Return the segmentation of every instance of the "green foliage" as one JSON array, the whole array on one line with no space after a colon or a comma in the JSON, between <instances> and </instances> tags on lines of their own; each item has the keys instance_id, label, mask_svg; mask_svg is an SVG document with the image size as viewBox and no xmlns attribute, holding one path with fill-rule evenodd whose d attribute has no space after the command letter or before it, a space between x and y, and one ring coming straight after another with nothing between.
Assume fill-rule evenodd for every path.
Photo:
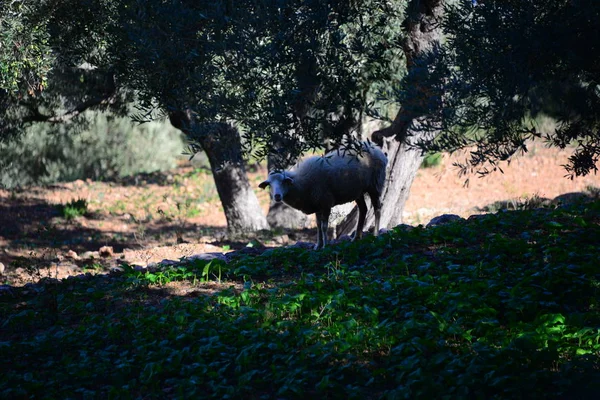
<instances>
[{"instance_id":1,"label":"green foliage","mask_svg":"<svg viewBox=\"0 0 600 400\"><path fill-rule=\"evenodd\" d=\"M0 93L14 94L19 92L23 94L43 90L46 85L47 75L50 69L53 58L48 43L49 35L44 24L30 24L22 17L29 12L29 7L20 1L4 2L0 7L0 56Z\"/></svg>"},{"instance_id":2,"label":"green foliage","mask_svg":"<svg viewBox=\"0 0 600 400\"><path fill-rule=\"evenodd\" d=\"M422 161L421 168L429 168L437 166L441 164L442 160L442 153L428 153Z\"/></svg>"},{"instance_id":3,"label":"green foliage","mask_svg":"<svg viewBox=\"0 0 600 400\"><path fill-rule=\"evenodd\" d=\"M155 284L162 285L173 282L180 281L189 281L195 284L208 282L212 280L221 281L223 270L228 271L227 265L222 260L214 259L209 261L201 260L194 260L190 262L183 259L180 265L162 267L160 271L152 272L140 271L127 264L122 265L128 283L134 286L146 286Z\"/></svg>"},{"instance_id":4,"label":"green foliage","mask_svg":"<svg viewBox=\"0 0 600 400\"><path fill-rule=\"evenodd\" d=\"M134 92L142 107L135 120L144 121L182 110L192 110L199 126L222 121L235 121L244 129L248 153L261 159L272 148L293 158L305 150L323 146L323 137L329 137L338 142L359 126L361 119L380 88L398 80L404 71L402 53L399 43L402 39L401 27L405 0L390 1L372 0L358 2L248 1L229 2L99 1L85 3L75 0L48 2L24 0L25 10L15 17L25 27L40 26L48 45L58 57L53 58L47 87L9 102L12 127L18 121L27 122L61 120L63 116L76 118L80 107L117 108ZM4 9L0 18L10 14Z\"/></svg>"},{"instance_id":5,"label":"green foliage","mask_svg":"<svg viewBox=\"0 0 600 400\"><path fill-rule=\"evenodd\" d=\"M598 270L600 226L600 202L558 208L504 212L431 228L397 229L378 237L367 237L357 243L341 243L317 252L294 248L271 249L259 256L238 255L226 263L218 260L185 262L148 271L125 266L123 274L74 279L13 291L0 301L0 349L11 364L0 376L0 393L4 398L29 397L73 398L77 397L148 398L243 398L300 398L305 396L336 398L519 398L524 392L532 399L595 398L600 388L600 274ZM177 296L168 292L175 282L202 290L221 284L220 293Z\"/></svg>"},{"instance_id":6,"label":"green foliage","mask_svg":"<svg viewBox=\"0 0 600 400\"><path fill-rule=\"evenodd\" d=\"M183 151L183 141L180 134L167 124L153 123L134 125L127 119L113 116L107 113L89 113L88 120L84 128L69 124L63 125L54 125L38 124L30 128L23 137L0 145L0 158L4 167L0 173L0 186L10 188L38 184L44 184L90 178L97 180L113 179L138 173L164 170L175 167L176 157Z\"/></svg>"},{"instance_id":7,"label":"green foliage","mask_svg":"<svg viewBox=\"0 0 600 400\"><path fill-rule=\"evenodd\" d=\"M484 173L494 169L499 161L510 159L515 153L527 150L526 141L542 137L551 145L562 148L573 145L573 153L566 168L571 175L583 175L597 170L597 162L600 156L599 136L600 128L600 97L598 87L600 74L596 66L600 61L600 36L596 28L600 22L600 3L593 0L576 1L548 0L523 1L509 0L491 4L461 0L448 4L444 27L447 39L439 53L432 77L434 86L444 95L444 102L430 102L434 106L442 106L429 112L434 116L432 126L443 131L435 143L425 147L432 151L454 150L474 145L478 148L471 152L471 161L462 166L466 170L477 168ZM538 125L530 123L531 119L541 114L549 115L557 121L557 129L543 133Z\"/></svg>"},{"instance_id":8,"label":"green foliage","mask_svg":"<svg viewBox=\"0 0 600 400\"><path fill-rule=\"evenodd\" d=\"M66 219L69 220L73 219L77 217L83 216L87 213L88 209L88 205L87 200L79 198L81 199L74 200L74 199L65 204L62 204L57 207L62 216Z\"/></svg>"}]
</instances>

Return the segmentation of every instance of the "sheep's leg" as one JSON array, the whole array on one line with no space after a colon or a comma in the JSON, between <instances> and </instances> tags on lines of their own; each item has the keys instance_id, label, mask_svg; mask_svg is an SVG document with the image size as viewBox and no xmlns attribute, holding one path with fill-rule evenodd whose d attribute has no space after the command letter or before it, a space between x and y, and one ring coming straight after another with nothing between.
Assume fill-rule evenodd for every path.
<instances>
[{"instance_id":1,"label":"sheep's leg","mask_svg":"<svg viewBox=\"0 0 600 400\"><path fill-rule=\"evenodd\" d=\"M328 238L327 233L328 229L328 225L331 209L316 213L317 229L317 242L314 248L316 250L320 249L324 247L328 244Z\"/></svg>"},{"instance_id":2,"label":"sheep's leg","mask_svg":"<svg viewBox=\"0 0 600 400\"><path fill-rule=\"evenodd\" d=\"M369 192L369 194L374 210L374 220L375 218L374 232L373 232L375 236L378 236L380 228L381 208L381 203L379 197L379 195L375 192L376 193Z\"/></svg>"},{"instance_id":3,"label":"sheep's leg","mask_svg":"<svg viewBox=\"0 0 600 400\"><path fill-rule=\"evenodd\" d=\"M356 201L359 211L358 223L357 225L355 234L353 238L353 241L361 238L362 236L367 210L367 206L363 195L361 195Z\"/></svg>"},{"instance_id":4,"label":"sheep's leg","mask_svg":"<svg viewBox=\"0 0 600 400\"><path fill-rule=\"evenodd\" d=\"M314 247L315 251L323 247L322 234L322 217L323 219L322 213L318 212L314 215L316 215L317 233L317 242L315 246Z\"/></svg>"},{"instance_id":5,"label":"sheep's leg","mask_svg":"<svg viewBox=\"0 0 600 400\"><path fill-rule=\"evenodd\" d=\"M322 243L324 248L328 243L328 224L330 216L331 210L329 209L327 210L326 210L322 213L321 226Z\"/></svg>"}]
</instances>

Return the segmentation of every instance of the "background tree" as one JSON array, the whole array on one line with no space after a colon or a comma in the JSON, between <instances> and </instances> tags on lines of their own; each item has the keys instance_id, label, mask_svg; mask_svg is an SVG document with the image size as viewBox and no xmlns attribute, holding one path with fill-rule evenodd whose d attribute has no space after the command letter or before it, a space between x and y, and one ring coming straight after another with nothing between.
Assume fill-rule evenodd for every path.
<instances>
[{"instance_id":1,"label":"background tree","mask_svg":"<svg viewBox=\"0 0 600 400\"><path fill-rule=\"evenodd\" d=\"M552 146L572 149L573 153L565 167L571 177L597 171L598 158L600 154L600 98L599 94L600 66L600 3L592 0L572 1L548 0L536 0L524 2L516 0L475 2L463 0L449 6L443 28L448 39L444 43L438 63L438 70L444 82L443 112L435 114L442 131L435 142L422 146L431 150L456 150L474 146L469 159L462 165L464 172L477 171L484 174L498 168L498 162L508 160L516 153L526 151L528 141L543 138ZM534 120L541 114L549 115L557 121L557 129L542 133Z\"/></svg>"},{"instance_id":2,"label":"background tree","mask_svg":"<svg viewBox=\"0 0 600 400\"><path fill-rule=\"evenodd\" d=\"M438 105L440 100L440 88L433 72L438 57L441 37L441 26L444 10L444 0L411 0L407 7L405 20L402 25L406 37L400 43L406 62L407 73L399 86L387 88L387 92L396 94L395 100L401 107L389 127L373 132L373 140L382 146L388 155L387 181L382 198L381 227L392 227L401 223L403 210L409 194L410 188L424 157L424 152L416 145L420 143L428 143L437 133L438 126L435 122L436 117L431 114L437 112L438 108L430 105ZM337 235L350 234L356 225L358 211L355 207L337 227ZM374 215L370 208L365 225L370 228L374 222Z\"/></svg>"},{"instance_id":3,"label":"background tree","mask_svg":"<svg viewBox=\"0 0 600 400\"><path fill-rule=\"evenodd\" d=\"M452 1L446 6L443 0L337 2L297 1L286 2L218 1L207 4L184 0L169 2L47 0L39 2L25 0L1 5L3 14L1 103L3 107L2 137L8 136L20 122L73 120L87 107L114 107L116 112L134 91L141 107L138 121L165 116L205 148L216 124L232 124L241 131L242 138L222 142L245 146L244 152L260 159L272 153L274 162L285 166L306 151L321 148L326 137L333 146L359 134L364 114L369 112L378 91L385 88L400 108L391 125L373 136L386 147L390 159L389 184L384 198L383 225L392 226L400 222L404 203L424 150L455 150L475 145L465 170L477 169L484 174L526 147L527 140L544 136L553 146L575 145L567 170L575 176L595 170L600 150L598 143L598 39L599 6L594 1ZM542 134L531 121L538 113L548 113L558 120L558 130ZM227 185L233 194L249 192L234 186L246 178L242 172ZM223 129L222 134L238 135L236 129ZM397 83L404 70L402 63L406 64L407 75ZM208 157L220 164L226 157ZM84 85L74 84L77 76Z\"/></svg>"},{"instance_id":4,"label":"background tree","mask_svg":"<svg viewBox=\"0 0 600 400\"><path fill-rule=\"evenodd\" d=\"M23 122L72 120L86 108L117 106L121 97L134 93L142 111L135 117L140 121L166 116L207 152L216 151L209 159L220 163L226 159L219 153L241 154L238 150L218 147L224 142L236 145L240 140L211 141L214 124L233 123L242 128L247 152L260 158L270 154L282 165L295 159L306 150L320 148L326 136L337 144L360 125L360 116L367 104L369 91L399 71L389 68L397 57L395 24L402 12L401 2L370 1L366 2L264 2L242 1L234 4L228 1L204 3L185 1L168 2L106 1L99 0L88 2L47 0L35 3L25 0L19 18L25 26L41 26L49 51L47 57L52 67L45 90L26 93L12 104ZM232 198L222 197L225 210L244 210L227 217L230 225L242 214L264 219L257 207L246 202L251 196L244 173L217 175L219 168L241 168L240 162L212 166L216 179L234 175L239 177L216 187L229 187ZM59 71L71 72L70 77L81 77L79 70L88 71L95 79L85 77L84 82L102 82L95 96L84 86L76 86L79 101L66 102L65 86L59 84ZM266 224L254 220L249 226L237 226L241 230L251 230ZM234 129L224 129L220 134L238 135ZM52 99L57 99L65 104L52 103Z\"/></svg>"},{"instance_id":5,"label":"background tree","mask_svg":"<svg viewBox=\"0 0 600 400\"><path fill-rule=\"evenodd\" d=\"M596 172L600 149L600 98L599 93L600 31L596 28L600 22L600 3L592 1L482 1L460 0L456 1L410 1L405 26L407 38L403 43L409 73L399 87L388 95L400 105L400 111L390 127L374 133L374 139L403 147L401 152L389 151L392 159L388 191L408 194L412 177L394 178L395 173L410 173L420 161L420 152L454 151L469 148L469 159L459 165L463 174L474 172L484 175L500 168L500 163L511 159L516 153L527 151L527 141L543 138L549 145L572 149L573 153L565 167L570 177ZM557 128L543 133L535 121L539 115L548 115L556 120ZM384 204L393 208L397 197L399 210L404 207L403 195L390 197L384 196ZM348 233L354 224L350 217L340 226L339 232ZM395 164L395 155L402 154L398 161L410 164L406 167ZM390 219L387 225L394 226L401 219Z\"/></svg>"}]
</instances>

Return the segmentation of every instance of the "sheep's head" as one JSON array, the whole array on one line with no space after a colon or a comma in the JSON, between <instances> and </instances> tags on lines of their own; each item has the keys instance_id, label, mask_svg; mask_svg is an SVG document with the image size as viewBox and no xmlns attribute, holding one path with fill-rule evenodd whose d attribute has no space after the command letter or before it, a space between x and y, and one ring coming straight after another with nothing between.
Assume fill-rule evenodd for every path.
<instances>
[{"instance_id":1,"label":"sheep's head","mask_svg":"<svg viewBox=\"0 0 600 400\"><path fill-rule=\"evenodd\" d=\"M277 202L281 202L286 194L293 183L293 178L289 176L286 172L271 172L268 177L268 179L259 184L259 188L264 189L268 186L270 186L270 193L271 199Z\"/></svg>"}]
</instances>

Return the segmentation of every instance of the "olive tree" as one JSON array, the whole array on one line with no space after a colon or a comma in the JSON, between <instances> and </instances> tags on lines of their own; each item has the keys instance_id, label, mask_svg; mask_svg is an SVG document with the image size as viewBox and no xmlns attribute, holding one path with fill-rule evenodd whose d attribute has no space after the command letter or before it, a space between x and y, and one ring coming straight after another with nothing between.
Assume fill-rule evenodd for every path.
<instances>
[{"instance_id":1,"label":"olive tree","mask_svg":"<svg viewBox=\"0 0 600 400\"><path fill-rule=\"evenodd\" d=\"M483 175L501 169L501 164L519 153L526 152L529 141L543 139L551 146L570 150L572 154L564 168L570 178L596 171L600 152L600 52L600 4L592 0L577 1L545 0L522 1L464 0L409 1L404 27L407 34L401 45L406 58L408 73L400 85L388 92L387 97L399 105L399 113L388 127L374 133L374 139L389 144L390 168L383 204L392 212L383 212L382 225L392 226L401 221L401 210L409 190L413 174L424 152L468 149L469 158L459 166L462 174L477 173ZM544 131L535 122L540 114L556 119L556 128ZM341 225L340 233L349 233L354 223L349 217Z\"/></svg>"},{"instance_id":2,"label":"olive tree","mask_svg":"<svg viewBox=\"0 0 600 400\"><path fill-rule=\"evenodd\" d=\"M597 171L597 165L600 154L600 56L600 3L592 0L575 1L547 0L517 1L460 0L448 6L443 28L446 37L437 64L444 97L442 106L434 104L441 112L434 113L442 132L435 141L421 146L434 151L471 148L470 158L463 166L464 172L475 171L485 174L499 167L499 162L509 160L516 154L527 151L527 143L532 140L545 140L549 145L571 150L572 154L565 168L570 177ZM542 131L535 121L541 113L556 119L557 129Z\"/></svg>"},{"instance_id":3,"label":"olive tree","mask_svg":"<svg viewBox=\"0 0 600 400\"><path fill-rule=\"evenodd\" d=\"M18 68L2 76L16 75L17 92L2 92L2 99L8 107L3 114L18 129L20 123L45 122L52 123L77 122L77 117L86 109L112 107L116 110L134 97L141 110L133 117L140 122L156 118L167 118L192 140L193 149L202 149L208 154L231 231L257 230L267 225L245 175L242 156L263 158L270 153L277 166L287 165L305 151L323 147L325 138L337 145L359 128L362 117L377 85L384 85L398 74L397 26L403 12L402 1L289 1L176 1L94 0L87 2L72 0L12 1L2 9L3 16L13 16L20 24L13 30L20 34L35 31L28 42L40 48L41 65L27 64L31 71ZM22 45L8 41L8 59L18 58ZM27 85L27 75L39 76L43 83L36 86ZM1 134L8 134L8 124Z\"/></svg>"}]
</instances>

